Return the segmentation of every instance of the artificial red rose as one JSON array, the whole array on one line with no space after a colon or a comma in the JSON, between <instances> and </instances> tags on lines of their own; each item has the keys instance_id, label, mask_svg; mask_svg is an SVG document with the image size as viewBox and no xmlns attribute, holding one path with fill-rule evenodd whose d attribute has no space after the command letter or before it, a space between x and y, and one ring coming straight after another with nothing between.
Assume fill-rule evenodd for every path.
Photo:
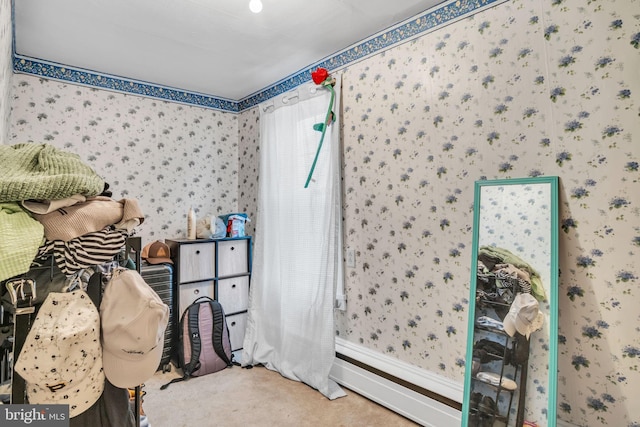
<instances>
[{"instance_id":1,"label":"artificial red rose","mask_svg":"<svg viewBox=\"0 0 640 427\"><path fill-rule=\"evenodd\" d=\"M329 75L328 71L324 68L318 68L317 70L311 73L312 78L315 84L320 84L322 83L326 80Z\"/></svg>"}]
</instances>

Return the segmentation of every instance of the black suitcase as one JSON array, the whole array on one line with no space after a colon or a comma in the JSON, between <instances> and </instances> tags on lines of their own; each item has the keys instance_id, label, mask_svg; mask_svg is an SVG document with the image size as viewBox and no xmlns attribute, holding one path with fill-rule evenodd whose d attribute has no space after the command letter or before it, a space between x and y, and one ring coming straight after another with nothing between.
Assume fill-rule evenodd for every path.
<instances>
[{"instance_id":1,"label":"black suitcase","mask_svg":"<svg viewBox=\"0 0 640 427\"><path fill-rule=\"evenodd\" d=\"M145 281L159 296L164 303L168 305L170 309L169 320L165 335L163 354L158 369L168 373L171 369L171 360L174 355L173 349L175 348L176 335L175 333L174 306L173 283L173 267L169 264L161 264L153 265L142 262L140 274Z\"/></svg>"}]
</instances>

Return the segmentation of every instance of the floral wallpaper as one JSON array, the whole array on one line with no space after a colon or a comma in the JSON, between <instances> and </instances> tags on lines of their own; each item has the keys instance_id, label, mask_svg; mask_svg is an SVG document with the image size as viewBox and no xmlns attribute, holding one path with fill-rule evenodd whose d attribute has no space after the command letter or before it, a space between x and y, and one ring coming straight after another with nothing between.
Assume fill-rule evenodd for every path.
<instances>
[{"instance_id":1,"label":"floral wallpaper","mask_svg":"<svg viewBox=\"0 0 640 427\"><path fill-rule=\"evenodd\" d=\"M347 269L347 312L338 314L338 334L345 339L461 382L464 374L472 237L473 181L545 175L560 177L560 282L558 418L577 425L640 426L640 408L635 404L639 380L640 340L638 307L640 303L638 256L640 249L640 122L637 96L640 91L640 26L637 1L515 0L490 9L346 68L343 77L344 169L344 206L345 246L356 249L357 269ZM544 422L545 413L533 413L531 421Z\"/></svg>"},{"instance_id":2,"label":"floral wallpaper","mask_svg":"<svg viewBox=\"0 0 640 427\"><path fill-rule=\"evenodd\" d=\"M337 314L338 336L461 383L464 377L473 219L473 185L476 180L549 175L560 176L559 400L558 418L575 425L640 427L640 408L636 402L640 354L640 299L637 254L640 249L640 172L639 167L640 19L637 0L512 0L350 65L343 70L343 158L345 247L356 249L356 268L346 270L347 312ZM184 235L187 208L192 203L200 215L241 210L254 217L258 180L258 109L226 113L82 87L16 74L12 79L10 143L25 141L45 142L77 152L111 184L116 197L137 197L147 217L139 230L144 240ZM537 413L532 421L544 422L544 413Z\"/></svg>"},{"instance_id":3,"label":"floral wallpaper","mask_svg":"<svg viewBox=\"0 0 640 427\"><path fill-rule=\"evenodd\" d=\"M237 115L206 109L55 82L16 73L13 77L13 96L11 120L11 143L24 142L46 143L77 154L109 183L115 199L136 198L145 215L145 221L135 230L142 238L143 244L158 239L186 237L187 215L190 205L196 212L197 218L228 213L237 211L238 168L238 138Z\"/></svg>"},{"instance_id":4,"label":"floral wallpaper","mask_svg":"<svg viewBox=\"0 0 640 427\"><path fill-rule=\"evenodd\" d=\"M11 93L12 57L11 4L11 0L0 0L0 144L6 142L8 138Z\"/></svg>"},{"instance_id":5,"label":"floral wallpaper","mask_svg":"<svg viewBox=\"0 0 640 427\"><path fill-rule=\"evenodd\" d=\"M246 212L250 218L256 219L258 189L259 167L259 115L259 106L251 109L243 111L239 116L238 120L239 134L239 162L238 169L239 179L238 200L240 212ZM245 232L251 235L255 235L256 220L245 224Z\"/></svg>"}]
</instances>

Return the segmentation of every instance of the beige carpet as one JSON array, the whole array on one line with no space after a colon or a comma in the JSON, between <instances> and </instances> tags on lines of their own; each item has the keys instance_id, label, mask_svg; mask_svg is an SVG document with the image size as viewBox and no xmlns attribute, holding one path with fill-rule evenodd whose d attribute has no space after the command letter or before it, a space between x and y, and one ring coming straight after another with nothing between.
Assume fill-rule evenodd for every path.
<instances>
[{"instance_id":1,"label":"beige carpet","mask_svg":"<svg viewBox=\"0 0 640 427\"><path fill-rule=\"evenodd\" d=\"M249 369L235 366L213 374L192 378L187 381L172 384L164 391L159 387L179 375L175 368L168 373L157 372L153 378L146 382L143 389L146 393L142 405L151 427L212 427L256 426L265 427L274 426L345 427L384 426L410 427L417 424L349 390L345 390L348 396L331 401L312 388L302 383L284 378L278 373L259 366Z\"/></svg>"}]
</instances>

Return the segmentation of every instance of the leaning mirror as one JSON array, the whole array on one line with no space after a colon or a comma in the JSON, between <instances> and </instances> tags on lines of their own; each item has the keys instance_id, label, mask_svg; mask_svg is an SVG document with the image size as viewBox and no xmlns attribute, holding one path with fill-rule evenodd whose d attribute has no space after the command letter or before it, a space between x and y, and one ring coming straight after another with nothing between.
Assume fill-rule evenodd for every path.
<instances>
[{"instance_id":1,"label":"leaning mirror","mask_svg":"<svg viewBox=\"0 0 640 427\"><path fill-rule=\"evenodd\" d=\"M475 182L474 226L470 292L469 321L462 419L462 427L513 426L556 427L557 362L558 213L557 200L558 177L537 177L519 179L479 181Z\"/></svg>"}]
</instances>

